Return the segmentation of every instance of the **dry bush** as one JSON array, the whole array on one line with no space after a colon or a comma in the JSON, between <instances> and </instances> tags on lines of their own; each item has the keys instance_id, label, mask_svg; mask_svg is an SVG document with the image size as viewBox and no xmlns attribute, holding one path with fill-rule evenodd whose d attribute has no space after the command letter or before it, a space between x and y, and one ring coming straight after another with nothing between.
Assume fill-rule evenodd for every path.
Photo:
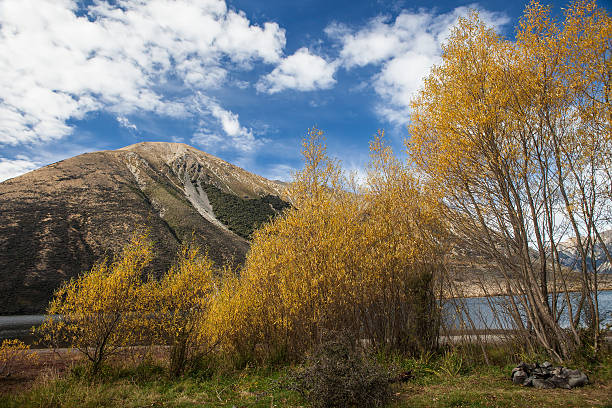
<instances>
[{"instance_id":1,"label":"dry bush","mask_svg":"<svg viewBox=\"0 0 612 408\"><path fill-rule=\"evenodd\" d=\"M30 346L17 339L5 339L0 346L0 377L8 377L16 374L20 367L23 368L23 365L31 364L37 360L37 355L33 353L29 352Z\"/></svg>"},{"instance_id":2,"label":"dry bush","mask_svg":"<svg viewBox=\"0 0 612 408\"><path fill-rule=\"evenodd\" d=\"M350 338L339 334L332 335L326 334L325 339L314 351L308 355L303 366L294 370L288 377L288 388L298 392L315 408L338 407L382 407L391 399L391 393L392 373L356 349Z\"/></svg>"}]
</instances>

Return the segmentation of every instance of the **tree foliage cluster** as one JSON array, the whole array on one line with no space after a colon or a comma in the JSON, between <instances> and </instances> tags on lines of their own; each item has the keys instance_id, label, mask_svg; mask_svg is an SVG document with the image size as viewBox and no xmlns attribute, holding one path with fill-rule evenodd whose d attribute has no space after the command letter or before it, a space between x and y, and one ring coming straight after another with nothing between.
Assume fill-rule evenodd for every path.
<instances>
[{"instance_id":1,"label":"tree foliage cluster","mask_svg":"<svg viewBox=\"0 0 612 408\"><path fill-rule=\"evenodd\" d=\"M550 9L533 0L527 7L517 29L515 42L503 39L474 15L460 20L443 49L442 63L434 68L412 105L410 140L405 143L417 168L435 188L447 207L445 215L462 246L477 249L495 261L504 278L498 290L516 295L507 299L507 306L517 328L559 360L567 359L576 349L584 345L579 328L585 324L591 331L590 346L599 349L598 266L590 263L597 248L603 248L608 262L612 262L601 236L612 220L612 133L611 129L612 19L591 0L579 0L571 3L565 11L565 20L558 22L552 18ZM571 237L579 260L579 301L572 303L568 292L568 271L563 267L562 250ZM561 315L569 313L569 330L563 329Z\"/></svg>"},{"instance_id":2,"label":"tree foliage cluster","mask_svg":"<svg viewBox=\"0 0 612 408\"><path fill-rule=\"evenodd\" d=\"M338 163L328 157L322 131L312 128L302 147L306 167L297 176L288 193L292 206L273 222L265 225L254 233L252 246L239 280L228 286L220 301L213 304L214 326L225 335L225 345L246 358L259 355L268 356L302 357L307 350L320 343L322 332L346 332L356 342L366 343L375 348L388 348L417 353L435 347L437 340L437 308L433 291L433 278L439 269L440 247L442 228L437 219L435 202L423 194L420 184L411 175L408 168L394 157L381 135L371 143L372 159L366 186L361 190L343 173Z\"/></svg>"},{"instance_id":3,"label":"tree foliage cluster","mask_svg":"<svg viewBox=\"0 0 612 408\"><path fill-rule=\"evenodd\" d=\"M153 258L153 245L146 235L136 235L113 262L100 262L89 271L76 279L72 279L57 290L47 310L48 317L38 330L44 341L54 345L69 345L78 350L91 362L92 372L97 372L106 359L116 353L123 347L135 345L168 344L170 348L170 372L175 375L181 374L194 351L202 350L209 345L200 337L204 320L215 289L215 278L212 261L197 249L187 244L180 249L175 263L161 279L144 276L143 270Z\"/></svg>"}]
</instances>

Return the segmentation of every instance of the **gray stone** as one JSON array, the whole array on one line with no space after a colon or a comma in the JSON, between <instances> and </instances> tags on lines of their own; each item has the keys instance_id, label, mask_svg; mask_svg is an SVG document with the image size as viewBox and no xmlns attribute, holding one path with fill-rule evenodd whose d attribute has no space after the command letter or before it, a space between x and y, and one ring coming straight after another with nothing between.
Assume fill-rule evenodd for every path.
<instances>
[{"instance_id":1,"label":"gray stone","mask_svg":"<svg viewBox=\"0 0 612 408\"><path fill-rule=\"evenodd\" d=\"M589 383L588 378L584 373L579 370L569 369L565 367L555 367L549 362L545 362L541 364L528 364L521 362L512 370L511 377L514 384L521 384L524 386L532 386L539 389L558 388L569 389L585 385Z\"/></svg>"},{"instance_id":2,"label":"gray stone","mask_svg":"<svg viewBox=\"0 0 612 408\"><path fill-rule=\"evenodd\" d=\"M519 385L519 384L523 384L527 377L527 375L524 371L519 369L519 370L513 373L513 375L512 379L513 383Z\"/></svg>"},{"instance_id":3,"label":"gray stone","mask_svg":"<svg viewBox=\"0 0 612 408\"><path fill-rule=\"evenodd\" d=\"M585 373L580 373L580 375L578 376L569 376L568 381L568 383L571 388L580 387L585 385L589 383L588 378Z\"/></svg>"},{"instance_id":4,"label":"gray stone","mask_svg":"<svg viewBox=\"0 0 612 408\"><path fill-rule=\"evenodd\" d=\"M535 378L532 383L534 388L541 389L546 389L555 388L555 384L554 384L550 381L546 379L543 379Z\"/></svg>"},{"instance_id":5,"label":"gray stone","mask_svg":"<svg viewBox=\"0 0 612 408\"><path fill-rule=\"evenodd\" d=\"M556 387L558 388L571 389L571 387L568 382L567 378L561 377L556 375L547 380L550 381Z\"/></svg>"}]
</instances>

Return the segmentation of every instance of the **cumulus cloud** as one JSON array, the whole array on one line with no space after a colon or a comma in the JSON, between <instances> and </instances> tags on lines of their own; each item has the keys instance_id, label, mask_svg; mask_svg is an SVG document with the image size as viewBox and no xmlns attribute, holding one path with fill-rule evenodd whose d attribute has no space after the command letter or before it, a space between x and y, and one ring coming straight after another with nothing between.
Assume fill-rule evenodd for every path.
<instances>
[{"instance_id":1,"label":"cumulus cloud","mask_svg":"<svg viewBox=\"0 0 612 408\"><path fill-rule=\"evenodd\" d=\"M97 1L85 9L80 8L81 0L2 0L0 4L0 122L0 144L14 145L60 138L72 132L69 121L84 118L87 113L97 110L107 110L119 118L140 111L179 117L191 114L181 101L170 98L160 90L168 81L177 80L185 87L203 90L217 87L225 81L228 69L249 69L254 62L280 63L285 40L285 31L275 23L265 23L261 26L251 24L242 12L228 9L224 0L203 0L196 2L188 0L137 0Z\"/></svg>"},{"instance_id":2,"label":"cumulus cloud","mask_svg":"<svg viewBox=\"0 0 612 408\"><path fill-rule=\"evenodd\" d=\"M489 25L498 29L510 21L506 15L479 9L476 4L465 7L459 7L448 13L436 14L432 11L421 10L414 12L404 10L393 20L386 17L378 17L373 19L364 27L358 30L351 30L347 26L336 23L329 25L325 30L328 36L340 43L339 63L347 69L369 65L381 66L378 72L372 79L372 86L382 99L376 109L378 114L387 120L398 125L407 123L409 112L409 103L421 85L423 78L427 76L432 66L441 61L441 46L448 38L459 17L466 16L474 9L479 11L480 18Z\"/></svg>"},{"instance_id":3,"label":"cumulus cloud","mask_svg":"<svg viewBox=\"0 0 612 408\"><path fill-rule=\"evenodd\" d=\"M272 72L261 79L257 84L256 89L261 92L266 92L271 94L290 89L302 91L309 91L319 89L327 89L332 87L336 82L333 76L337 68L337 63L327 61L323 58L313 54L306 48L300 48L293 54L283 59L277 67Z\"/></svg>"},{"instance_id":4,"label":"cumulus cloud","mask_svg":"<svg viewBox=\"0 0 612 408\"><path fill-rule=\"evenodd\" d=\"M211 117L216 123L217 127L216 132L210 129L211 122L206 121L202 121L199 128L194 134L192 138L192 143L196 144L210 151L235 150L242 153L252 153L266 141L255 137L252 130L241 125L239 119L239 115L221 107L218 102L200 93L196 100L197 108L200 113Z\"/></svg>"},{"instance_id":5,"label":"cumulus cloud","mask_svg":"<svg viewBox=\"0 0 612 408\"><path fill-rule=\"evenodd\" d=\"M39 167L40 163L31 160L23 156L19 156L15 159L0 158L0 182L17 176L29 171L33 170Z\"/></svg>"}]
</instances>

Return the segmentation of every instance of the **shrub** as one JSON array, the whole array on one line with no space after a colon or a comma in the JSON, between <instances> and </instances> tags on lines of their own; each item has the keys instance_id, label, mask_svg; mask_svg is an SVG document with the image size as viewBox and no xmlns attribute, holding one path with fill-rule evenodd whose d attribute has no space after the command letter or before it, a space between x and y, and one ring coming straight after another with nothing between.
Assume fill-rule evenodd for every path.
<instances>
[{"instance_id":1,"label":"shrub","mask_svg":"<svg viewBox=\"0 0 612 408\"><path fill-rule=\"evenodd\" d=\"M29 352L30 346L17 339L5 339L0 346L0 377L7 377L15 374L20 365L34 362L38 357L34 354Z\"/></svg>"},{"instance_id":2,"label":"shrub","mask_svg":"<svg viewBox=\"0 0 612 408\"><path fill-rule=\"evenodd\" d=\"M142 277L144 269L153 257L152 244L145 235L135 236L113 263L102 262L96 265L88 272L76 279L72 279L57 290L47 310L48 317L38 330L45 341L69 345L84 354L91 363L91 372L96 374L107 357L134 340L134 322L143 316L137 309L139 289L143 282Z\"/></svg>"},{"instance_id":3,"label":"shrub","mask_svg":"<svg viewBox=\"0 0 612 408\"><path fill-rule=\"evenodd\" d=\"M438 231L442 229L436 215L435 199L422 192L417 179L411 175L408 168L395 159L381 137L372 144L372 161L367 188L351 190L351 181L343 173L337 162L326 155L321 131L313 128L304 143L305 169L297 175L289 191L292 206L254 233L252 244L239 280L225 290L214 308L214 327L224 332L223 339L226 346L237 355L269 361L278 359L299 360L320 341L320 334L325 331L346 331L353 341L364 340L374 348L395 350L416 355L437 347L439 314L433 288L441 257Z\"/></svg>"},{"instance_id":4,"label":"shrub","mask_svg":"<svg viewBox=\"0 0 612 408\"><path fill-rule=\"evenodd\" d=\"M180 249L178 259L165 276L159 280L152 280L142 286L142 295L143 311L152 315L146 321L148 328L153 334L153 339L160 343L167 343L171 346L170 355L170 375L177 376L182 374L194 355L199 350L205 353L211 349L206 332L202 330L202 324L207 317L209 307L215 287L213 263L206 254L201 254L198 248L189 244L184 244Z\"/></svg>"},{"instance_id":5,"label":"shrub","mask_svg":"<svg viewBox=\"0 0 612 408\"><path fill-rule=\"evenodd\" d=\"M78 278L66 283L56 292L48 310L48 317L38 330L46 342L70 346L80 351L89 359L92 374L97 374L105 360L123 347L137 345L168 344L170 348L169 359L170 375L180 376L195 355L210 352L214 346L209 341L208 331L203 328L203 324L208 318L211 301L217 291L215 273L212 262L206 253L202 254L197 247L188 242L181 246L175 263L163 277L145 279L143 270L153 257L152 243L143 235L134 237L112 264L100 263Z\"/></svg>"},{"instance_id":6,"label":"shrub","mask_svg":"<svg viewBox=\"0 0 612 408\"><path fill-rule=\"evenodd\" d=\"M354 345L345 335L336 335L325 341L311 354L307 358L303 367L296 370L290 374L288 388L298 392L314 407L347 407L351 406L368 407L378 407L383 406L390 400L392 376L390 372L376 363L374 359L368 358L355 349Z\"/></svg>"}]
</instances>

